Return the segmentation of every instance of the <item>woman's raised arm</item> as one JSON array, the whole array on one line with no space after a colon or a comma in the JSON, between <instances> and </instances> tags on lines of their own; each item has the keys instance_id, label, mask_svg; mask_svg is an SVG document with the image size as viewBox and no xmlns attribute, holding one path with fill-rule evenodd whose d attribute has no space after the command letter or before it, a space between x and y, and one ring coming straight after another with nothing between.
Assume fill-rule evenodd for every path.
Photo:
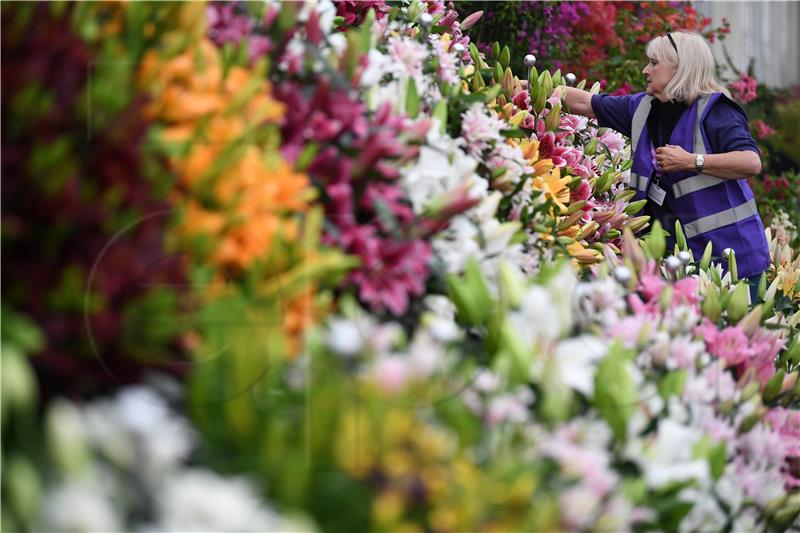
<instances>
[{"instance_id":1,"label":"woman's raised arm","mask_svg":"<svg viewBox=\"0 0 800 533\"><path fill-rule=\"evenodd\" d=\"M564 99L566 103L568 112L573 114L585 116L591 118L595 118L591 103L592 94L587 91L571 87L561 87L561 89L565 91Z\"/></svg>"}]
</instances>

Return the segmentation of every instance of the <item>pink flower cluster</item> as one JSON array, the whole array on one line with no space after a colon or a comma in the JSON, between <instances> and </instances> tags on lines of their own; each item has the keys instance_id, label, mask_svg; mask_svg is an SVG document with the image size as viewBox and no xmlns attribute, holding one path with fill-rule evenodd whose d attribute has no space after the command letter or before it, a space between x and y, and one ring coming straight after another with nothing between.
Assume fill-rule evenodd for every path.
<instances>
[{"instance_id":1,"label":"pink flower cluster","mask_svg":"<svg viewBox=\"0 0 800 533\"><path fill-rule=\"evenodd\" d=\"M759 140L764 140L769 137L773 136L777 131L771 127L762 120L758 119L751 122L754 127L756 134Z\"/></svg>"},{"instance_id":2,"label":"pink flower cluster","mask_svg":"<svg viewBox=\"0 0 800 533\"><path fill-rule=\"evenodd\" d=\"M356 1L350 0L343 0L336 2L337 10L337 15L343 17L345 25L352 26L360 25L370 9L374 10L377 21L381 19L392 9L384 0L360 0Z\"/></svg>"},{"instance_id":3,"label":"pink flower cluster","mask_svg":"<svg viewBox=\"0 0 800 533\"><path fill-rule=\"evenodd\" d=\"M252 19L248 17L246 13L237 11L244 8L233 2L213 2L207 7L206 12L208 27L208 36L216 45L221 46L230 43L237 45L246 40L248 45L248 58L253 61L268 54L274 48L271 40L266 36L254 32L255 25ZM274 10L269 10L264 22L267 27L271 24L278 11Z\"/></svg>"},{"instance_id":4,"label":"pink flower cluster","mask_svg":"<svg viewBox=\"0 0 800 533\"><path fill-rule=\"evenodd\" d=\"M790 460L790 466L787 470L787 479L786 481L788 488L795 488L800 487L800 411L788 409L780 407L772 408L765 416L765 419L779 436L785 446L785 454Z\"/></svg>"},{"instance_id":5,"label":"pink flower cluster","mask_svg":"<svg viewBox=\"0 0 800 533\"><path fill-rule=\"evenodd\" d=\"M705 319L702 325L696 327L696 333L704 339L709 353L725 361L727 366L733 369L737 376L752 374L763 386L775 374L775 360L779 352L784 346L784 341L770 331L759 328L750 338L740 326L729 326L720 330L716 325Z\"/></svg>"},{"instance_id":6,"label":"pink flower cluster","mask_svg":"<svg viewBox=\"0 0 800 533\"><path fill-rule=\"evenodd\" d=\"M291 161L295 161L310 143L319 147L307 170L322 190L327 223L323 242L360 259L360 266L349 274L347 282L357 289L360 298L375 311L387 310L399 316L407 310L410 297L422 295L428 277L431 246L423 237L431 226L425 219L416 219L405 192L397 181L400 165L416 157L418 153L417 143L423 139L430 125L428 121L415 122L392 114L388 103L369 116L364 105L345 90L334 89L322 78L310 94L292 81L275 85L275 96L287 106L287 114L282 128L283 154Z\"/></svg>"},{"instance_id":7,"label":"pink flower cluster","mask_svg":"<svg viewBox=\"0 0 800 533\"><path fill-rule=\"evenodd\" d=\"M749 103L756 99L757 95L757 83L755 79L749 76L745 72L740 72L739 79L731 84L732 93L735 99L743 103Z\"/></svg>"}]
</instances>

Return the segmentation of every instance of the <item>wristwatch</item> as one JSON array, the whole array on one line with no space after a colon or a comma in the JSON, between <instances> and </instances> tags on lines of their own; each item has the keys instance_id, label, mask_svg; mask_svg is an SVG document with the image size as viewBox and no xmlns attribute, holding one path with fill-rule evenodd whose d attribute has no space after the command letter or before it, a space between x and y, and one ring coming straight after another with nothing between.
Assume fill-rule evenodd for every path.
<instances>
[{"instance_id":1,"label":"wristwatch","mask_svg":"<svg viewBox=\"0 0 800 533\"><path fill-rule=\"evenodd\" d=\"M695 161L695 169L697 174L701 174L703 170L704 164L704 154L696 154Z\"/></svg>"}]
</instances>

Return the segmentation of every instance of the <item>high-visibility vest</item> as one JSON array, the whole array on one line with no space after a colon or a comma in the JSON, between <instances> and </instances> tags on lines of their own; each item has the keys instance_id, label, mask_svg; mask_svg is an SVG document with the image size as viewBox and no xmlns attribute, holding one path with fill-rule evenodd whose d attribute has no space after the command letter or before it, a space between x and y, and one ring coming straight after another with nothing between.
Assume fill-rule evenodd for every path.
<instances>
[{"instance_id":1,"label":"high-visibility vest","mask_svg":"<svg viewBox=\"0 0 800 533\"><path fill-rule=\"evenodd\" d=\"M758 213L754 196L745 179L724 179L694 172L681 171L663 174L660 186L671 191L666 203L680 221L695 258L700 258L709 240L713 243L713 255L720 258L727 247L735 251L739 276L746 277L758 274L768 269L770 262L769 250L762 222ZM634 148L630 184L637 191L636 200L645 198L654 170L651 139L646 124L653 97L642 93L634 97L631 141ZM690 153L709 154L713 152L708 140L703 123L709 111L720 97L727 98L721 93L715 93L698 99L682 113L671 135L669 144L680 146ZM673 227L666 227L667 232L673 233Z\"/></svg>"}]
</instances>

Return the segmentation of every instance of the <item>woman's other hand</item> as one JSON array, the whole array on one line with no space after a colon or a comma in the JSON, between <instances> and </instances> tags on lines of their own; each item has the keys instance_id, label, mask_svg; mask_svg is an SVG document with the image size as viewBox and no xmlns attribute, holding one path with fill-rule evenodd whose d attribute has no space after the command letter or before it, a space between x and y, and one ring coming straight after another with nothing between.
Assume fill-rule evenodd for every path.
<instances>
[{"instance_id":1,"label":"woman's other hand","mask_svg":"<svg viewBox=\"0 0 800 533\"><path fill-rule=\"evenodd\" d=\"M695 156L689 153L680 146L670 145L666 145L656 150L656 160L660 168L664 172L690 171L695 169Z\"/></svg>"}]
</instances>

